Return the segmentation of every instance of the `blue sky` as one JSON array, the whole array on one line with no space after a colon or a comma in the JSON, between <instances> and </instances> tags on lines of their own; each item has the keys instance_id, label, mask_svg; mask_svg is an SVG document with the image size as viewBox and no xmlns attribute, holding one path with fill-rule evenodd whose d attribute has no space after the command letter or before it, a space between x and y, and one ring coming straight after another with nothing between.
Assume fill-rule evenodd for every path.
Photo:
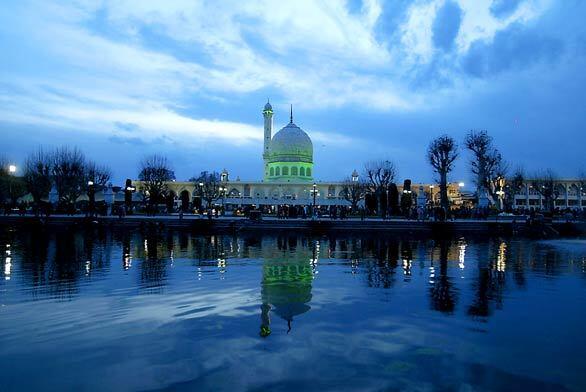
<instances>
[{"instance_id":1,"label":"blue sky","mask_svg":"<svg viewBox=\"0 0 586 392\"><path fill-rule=\"evenodd\" d=\"M145 154L160 153L169 156L179 179L185 179L202 170L229 170L232 178L260 180L262 169L262 108L268 96L276 112L275 126L278 130L288 122L288 104L294 104L295 122L310 134L314 142L315 176L323 180L339 180L372 159L390 159L396 162L401 180L430 181L434 176L424 156L430 139L446 132L461 142L469 129L487 129L512 166L522 165L528 172L549 167L563 177L573 177L586 168L586 28L582 18L586 15L586 2L578 0L542 0L324 1L282 0L276 1L90 0L50 1L8 0L0 9L0 130L3 154L16 163L40 146L76 145L91 158L111 165L117 181L136 176L138 163ZM469 181L468 154L462 152L452 179Z\"/></svg>"}]
</instances>

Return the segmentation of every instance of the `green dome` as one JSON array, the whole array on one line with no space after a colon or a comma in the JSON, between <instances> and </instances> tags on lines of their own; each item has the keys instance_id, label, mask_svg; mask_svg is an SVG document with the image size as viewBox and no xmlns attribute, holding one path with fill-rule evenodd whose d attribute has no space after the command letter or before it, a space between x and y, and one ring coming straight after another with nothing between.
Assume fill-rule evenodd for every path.
<instances>
[{"instance_id":1,"label":"green dome","mask_svg":"<svg viewBox=\"0 0 586 392\"><path fill-rule=\"evenodd\" d=\"M273 137L270 145L269 162L300 162L313 163L313 146L310 137L300 128L292 122L276 133Z\"/></svg>"}]
</instances>

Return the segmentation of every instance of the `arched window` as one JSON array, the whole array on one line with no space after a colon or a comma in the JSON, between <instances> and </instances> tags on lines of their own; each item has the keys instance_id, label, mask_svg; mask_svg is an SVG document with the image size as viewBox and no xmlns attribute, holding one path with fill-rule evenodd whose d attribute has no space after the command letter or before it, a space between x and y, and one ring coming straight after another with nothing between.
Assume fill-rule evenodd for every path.
<instances>
[{"instance_id":1,"label":"arched window","mask_svg":"<svg viewBox=\"0 0 586 392\"><path fill-rule=\"evenodd\" d=\"M276 167L275 175L278 176L280 176L280 167Z\"/></svg>"},{"instance_id":2,"label":"arched window","mask_svg":"<svg viewBox=\"0 0 586 392\"><path fill-rule=\"evenodd\" d=\"M271 167L270 170L270 175L271 177L274 176L275 172L274 174L274 167Z\"/></svg>"},{"instance_id":3,"label":"arched window","mask_svg":"<svg viewBox=\"0 0 586 392\"><path fill-rule=\"evenodd\" d=\"M282 170L283 176L289 175L289 168L287 167L283 167Z\"/></svg>"},{"instance_id":4,"label":"arched window","mask_svg":"<svg viewBox=\"0 0 586 392\"><path fill-rule=\"evenodd\" d=\"M297 176L298 174L298 168L296 167L292 167L291 170L291 175L293 176Z\"/></svg>"},{"instance_id":5,"label":"arched window","mask_svg":"<svg viewBox=\"0 0 586 392\"><path fill-rule=\"evenodd\" d=\"M300 169L300 176L304 177L305 175L305 169L306 168L302 167Z\"/></svg>"},{"instance_id":6,"label":"arched window","mask_svg":"<svg viewBox=\"0 0 586 392\"><path fill-rule=\"evenodd\" d=\"M307 168L306 171L306 176L311 177L311 168Z\"/></svg>"}]
</instances>

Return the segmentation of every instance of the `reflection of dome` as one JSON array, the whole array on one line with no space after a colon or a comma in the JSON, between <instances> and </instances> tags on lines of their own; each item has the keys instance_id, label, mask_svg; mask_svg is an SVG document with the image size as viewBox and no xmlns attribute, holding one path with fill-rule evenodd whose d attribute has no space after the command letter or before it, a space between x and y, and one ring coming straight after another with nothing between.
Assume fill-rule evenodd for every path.
<instances>
[{"instance_id":1,"label":"reflection of dome","mask_svg":"<svg viewBox=\"0 0 586 392\"><path fill-rule=\"evenodd\" d=\"M261 287L262 302L272 305L274 312L287 321L292 321L293 317L301 314L307 312L310 308L309 304L312 298L313 269L312 264L307 261L314 258L313 254L304 249L298 249L293 253L285 252L272 256L265 256L263 262L263 275ZM289 251L296 249L289 244Z\"/></svg>"},{"instance_id":2,"label":"reflection of dome","mask_svg":"<svg viewBox=\"0 0 586 392\"><path fill-rule=\"evenodd\" d=\"M313 163L313 146L310 138L303 130L293 123L291 122L275 134L272 139L270 146L270 155L269 162L302 162Z\"/></svg>"}]
</instances>

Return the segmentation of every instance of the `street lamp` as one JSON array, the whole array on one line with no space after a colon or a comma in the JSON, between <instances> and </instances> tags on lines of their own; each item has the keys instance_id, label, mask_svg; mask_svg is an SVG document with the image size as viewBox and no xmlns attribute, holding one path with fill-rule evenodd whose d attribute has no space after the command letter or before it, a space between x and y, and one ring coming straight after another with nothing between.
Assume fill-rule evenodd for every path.
<instances>
[{"instance_id":1,"label":"street lamp","mask_svg":"<svg viewBox=\"0 0 586 392\"><path fill-rule=\"evenodd\" d=\"M90 179L87 183L88 187L89 205L88 204L89 216L91 217L93 216L95 201L95 195L94 182Z\"/></svg>"},{"instance_id":2,"label":"street lamp","mask_svg":"<svg viewBox=\"0 0 586 392\"><path fill-rule=\"evenodd\" d=\"M463 186L464 188L465 184L464 182L460 182L459 181L458 186L462 188Z\"/></svg>"},{"instance_id":3,"label":"street lamp","mask_svg":"<svg viewBox=\"0 0 586 392\"><path fill-rule=\"evenodd\" d=\"M315 215L316 203L317 187L318 186L314 183L312 187L312 192L311 190L313 197L313 215Z\"/></svg>"},{"instance_id":4,"label":"street lamp","mask_svg":"<svg viewBox=\"0 0 586 392\"><path fill-rule=\"evenodd\" d=\"M8 168L8 171L11 177L12 176L16 173L17 168L14 164L10 164ZM10 179L9 184L9 194L11 203L13 202L12 187L12 179Z\"/></svg>"}]
</instances>

